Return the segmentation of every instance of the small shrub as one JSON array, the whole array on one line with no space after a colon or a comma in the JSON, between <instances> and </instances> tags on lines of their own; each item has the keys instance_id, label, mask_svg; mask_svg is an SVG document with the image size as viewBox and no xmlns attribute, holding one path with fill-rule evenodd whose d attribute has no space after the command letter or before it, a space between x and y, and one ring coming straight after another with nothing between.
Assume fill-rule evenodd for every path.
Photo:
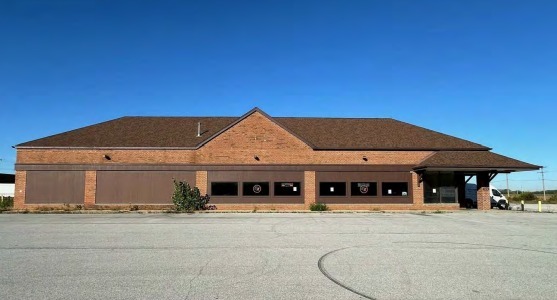
<instances>
[{"instance_id":1,"label":"small shrub","mask_svg":"<svg viewBox=\"0 0 557 300\"><path fill-rule=\"evenodd\" d=\"M211 205L208 205L210 199L210 195L201 196L199 189L196 187L191 188L187 182L173 180L175 188L172 197L172 199L177 211L192 212L196 210L211 210L217 208Z\"/></svg>"},{"instance_id":2,"label":"small shrub","mask_svg":"<svg viewBox=\"0 0 557 300\"><path fill-rule=\"evenodd\" d=\"M134 206L130 206L130 211L138 211L139 210L139 206L137 205L132 205Z\"/></svg>"},{"instance_id":3,"label":"small shrub","mask_svg":"<svg viewBox=\"0 0 557 300\"><path fill-rule=\"evenodd\" d=\"M3 201L1 198L0 201L0 210L7 210L12 208L13 207L13 203L14 199L13 197L3 197Z\"/></svg>"},{"instance_id":4,"label":"small shrub","mask_svg":"<svg viewBox=\"0 0 557 300\"><path fill-rule=\"evenodd\" d=\"M327 211L328 209L327 205L324 203L312 203L310 206L310 210L313 211Z\"/></svg>"}]
</instances>

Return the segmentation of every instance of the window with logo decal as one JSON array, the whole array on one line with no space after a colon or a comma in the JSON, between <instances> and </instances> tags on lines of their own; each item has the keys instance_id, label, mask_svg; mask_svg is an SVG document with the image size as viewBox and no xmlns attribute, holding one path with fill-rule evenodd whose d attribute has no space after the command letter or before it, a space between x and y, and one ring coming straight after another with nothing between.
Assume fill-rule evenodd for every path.
<instances>
[{"instance_id":1,"label":"window with logo decal","mask_svg":"<svg viewBox=\"0 0 557 300\"><path fill-rule=\"evenodd\" d=\"M269 196L269 182L244 182L243 185L243 195L246 196Z\"/></svg>"},{"instance_id":2,"label":"window with logo decal","mask_svg":"<svg viewBox=\"0 0 557 300\"><path fill-rule=\"evenodd\" d=\"M351 196L377 196L377 183L375 182L351 182Z\"/></svg>"},{"instance_id":3,"label":"window with logo decal","mask_svg":"<svg viewBox=\"0 0 557 300\"><path fill-rule=\"evenodd\" d=\"M274 185L274 195L277 196L300 196L301 194L301 188L300 190L301 185L300 182L275 182Z\"/></svg>"}]
</instances>

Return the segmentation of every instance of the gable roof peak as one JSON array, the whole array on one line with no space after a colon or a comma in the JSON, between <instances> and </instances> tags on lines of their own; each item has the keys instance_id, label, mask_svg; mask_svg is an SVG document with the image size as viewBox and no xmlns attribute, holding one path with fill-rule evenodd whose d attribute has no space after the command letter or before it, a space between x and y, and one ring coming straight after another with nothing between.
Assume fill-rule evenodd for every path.
<instances>
[{"instance_id":1,"label":"gable roof peak","mask_svg":"<svg viewBox=\"0 0 557 300\"><path fill-rule=\"evenodd\" d=\"M291 131L290 129L278 122L272 117L266 113L258 107L254 107L254 108L247 112L236 120L201 142L195 148L199 148L206 144L215 138L228 130L244 120L253 114L257 112L264 116L267 119L292 135L310 147L310 148L315 149L315 146L297 134Z\"/></svg>"}]
</instances>

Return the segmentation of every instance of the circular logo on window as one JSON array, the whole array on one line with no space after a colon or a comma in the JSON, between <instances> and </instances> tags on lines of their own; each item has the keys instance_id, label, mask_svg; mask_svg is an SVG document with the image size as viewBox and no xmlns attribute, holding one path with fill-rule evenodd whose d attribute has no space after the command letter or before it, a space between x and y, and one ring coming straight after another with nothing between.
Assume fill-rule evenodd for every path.
<instances>
[{"instance_id":1,"label":"circular logo on window","mask_svg":"<svg viewBox=\"0 0 557 300\"><path fill-rule=\"evenodd\" d=\"M369 189L367 186L361 186L360 188L360 192L363 194L367 194Z\"/></svg>"},{"instance_id":2,"label":"circular logo on window","mask_svg":"<svg viewBox=\"0 0 557 300\"><path fill-rule=\"evenodd\" d=\"M254 185L253 188L253 192L257 194L258 194L262 191L262 187L259 185Z\"/></svg>"}]
</instances>

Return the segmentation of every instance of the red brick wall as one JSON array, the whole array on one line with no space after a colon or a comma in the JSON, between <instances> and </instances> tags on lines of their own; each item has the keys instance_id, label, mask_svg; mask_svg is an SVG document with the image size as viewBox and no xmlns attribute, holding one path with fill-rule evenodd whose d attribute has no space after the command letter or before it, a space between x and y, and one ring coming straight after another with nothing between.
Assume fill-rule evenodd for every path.
<instances>
[{"instance_id":1,"label":"red brick wall","mask_svg":"<svg viewBox=\"0 0 557 300\"><path fill-rule=\"evenodd\" d=\"M478 210L490 210L491 208L490 194L489 187L482 187L478 189L477 194L477 206Z\"/></svg>"},{"instance_id":2,"label":"red brick wall","mask_svg":"<svg viewBox=\"0 0 557 300\"><path fill-rule=\"evenodd\" d=\"M418 179L419 177L417 173L412 172L412 178L411 187L413 191L413 203L416 205L423 205L424 203L424 191L423 182L418 185Z\"/></svg>"},{"instance_id":3,"label":"red brick wall","mask_svg":"<svg viewBox=\"0 0 557 300\"><path fill-rule=\"evenodd\" d=\"M132 164L152 164L179 163L190 164L194 163L195 151L191 150L86 150L78 149L74 150L60 149L17 149L17 163L43 164L47 163L60 164ZM111 160L103 159L105 154L110 156Z\"/></svg>"},{"instance_id":4,"label":"red brick wall","mask_svg":"<svg viewBox=\"0 0 557 300\"><path fill-rule=\"evenodd\" d=\"M26 185L26 171L16 171L15 174L15 184L14 205L14 209L22 209L24 208Z\"/></svg>"},{"instance_id":5,"label":"red brick wall","mask_svg":"<svg viewBox=\"0 0 557 300\"><path fill-rule=\"evenodd\" d=\"M198 187L201 195L204 195L208 193L208 175L207 171L197 171L196 174L196 187Z\"/></svg>"},{"instance_id":6,"label":"red brick wall","mask_svg":"<svg viewBox=\"0 0 557 300\"><path fill-rule=\"evenodd\" d=\"M85 208L93 208L96 202L96 192L97 176L96 171L86 171L85 174L85 187L84 204Z\"/></svg>"},{"instance_id":7,"label":"red brick wall","mask_svg":"<svg viewBox=\"0 0 557 300\"><path fill-rule=\"evenodd\" d=\"M476 175L477 185L477 206L478 210L490 210L491 208L490 193L490 189L489 185L490 183L489 178L489 174L486 172L481 172Z\"/></svg>"},{"instance_id":8,"label":"red brick wall","mask_svg":"<svg viewBox=\"0 0 557 300\"><path fill-rule=\"evenodd\" d=\"M305 171L304 174L304 197L305 209L309 209L311 205L312 204L316 202L316 178L315 171Z\"/></svg>"}]
</instances>

